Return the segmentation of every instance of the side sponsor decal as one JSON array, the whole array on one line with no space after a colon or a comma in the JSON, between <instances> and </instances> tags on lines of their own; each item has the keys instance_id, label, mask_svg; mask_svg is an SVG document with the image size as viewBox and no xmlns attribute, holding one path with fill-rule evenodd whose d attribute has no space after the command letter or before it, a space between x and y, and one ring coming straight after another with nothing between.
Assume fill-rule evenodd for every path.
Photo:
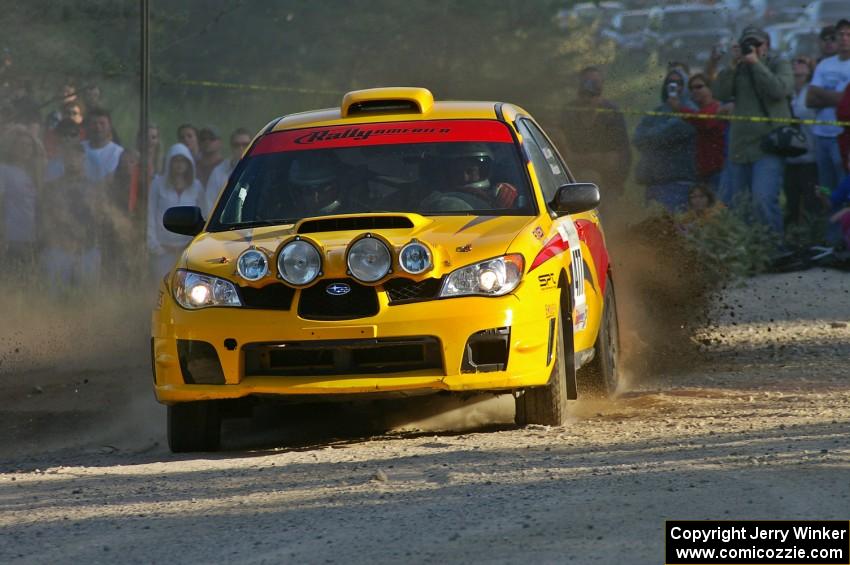
<instances>
[{"instance_id":1,"label":"side sponsor decal","mask_svg":"<svg viewBox=\"0 0 850 565\"><path fill-rule=\"evenodd\" d=\"M533 234L536 239L541 240L543 239L545 235L543 230L542 227L538 226L533 230Z\"/></svg>"},{"instance_id":2,"label":"side sponsor decal","mask_svg":"<svg viewBox=\"0 0 850 565\"><path fill-rule=\"evenodd\" d=\"M584 286L584 273L583 260L581 252L581 243L578 231L572 219L568 217L558 224L557 228L562 240L567 241L571 257L571 267L574 313L573 311L574 331L580 331L586 328L588 309Z\"/></svg>"},{"instance_id":3,"label":"side sponsor decal","mask_svg":"<svg viewBox=\"0 0 850 565\"><path fill-rule=\"evenodd\" d=\"M598 291L600 295L604 295L607 279L607 271L609 263L609 258L602 233L596 224L588 220L577 220L575 223L579 236L585 243L590 253L598 280Z\"/></svg>"},{"instance_id":4,"label":"side sponsor decal","mask_svg":"<svg viewBox=\"0 0 850 565\"><path fill-rule=\"evenodd\" d=\"M510 143L514 142L506 124L495 120L420 120L419 121L391 122L327 126L273 132L260 138L251 149L251 155L255 155L287 151L368 146L378 145L452 142L477 142Z\"/></svg>"}]
</instances>

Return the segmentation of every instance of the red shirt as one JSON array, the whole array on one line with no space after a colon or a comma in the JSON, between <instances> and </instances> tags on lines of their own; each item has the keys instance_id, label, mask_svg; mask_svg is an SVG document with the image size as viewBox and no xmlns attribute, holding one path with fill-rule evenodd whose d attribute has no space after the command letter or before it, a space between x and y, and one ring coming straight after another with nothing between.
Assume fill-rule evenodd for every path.
<instances>
[{"instance_id":1,"label":"red shirt","mask_svg":"<svg viewBox=\"0 0 850 565\"><path fill-rule=\"evenodd\" d=\"M727 121L701 118L694 118L687 120L697 129L696 146L696 163L697 171L700 177L706 178L722 170L725 158L725 148ZM714 101L696 111L683 106L680 111L684 113L716 115L721 105L719 101Z\"/></svg>"},{"instance_id":2,"label":"red shirt","mask_svg":"<svg viewBox=\"0 0 850 565\"><path fill-rule=\"evenodd\" d=\"M836 108L836 117L838 121L850 121L850 84L845 89L843 95ZM849 171L847 166L848 158L850 154L850 127L844 127L843 132L838 136L838 140L841 156L842 163L845 169Z\"/></svg>"}]
</instances>

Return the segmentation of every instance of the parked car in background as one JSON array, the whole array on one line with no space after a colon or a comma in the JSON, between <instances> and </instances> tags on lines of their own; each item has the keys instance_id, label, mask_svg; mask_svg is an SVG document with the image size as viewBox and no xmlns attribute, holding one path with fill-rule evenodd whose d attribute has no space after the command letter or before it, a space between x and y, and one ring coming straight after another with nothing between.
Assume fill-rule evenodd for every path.
<instances>
[{"instance_id":1,"label":"parked car in background","mask_svg":"<svg viewBox=\"0 0 850 565\"><path fill-rule=\"evenodd\" d=\"M778 23L796 22L804 17L806 6L812 2L805 0L756 0L765 3L765 9L762 15L765 23Z\"/></svg>"},{"instance_id":2,"label":"parked car in background","mask_svg":"<svg viewBox=\"0 0 850 565\"><path fill-rule=\"evenodd\" d=\"M610 26L602 31L602 38L612 40L620 50L639 51L649 50L653 42L652 37L649 32L650 10L627 10L614 15Z\"/></svg>"},{"instance_id":3,"label":"parked car in background","mask_svg":"<svg viewBox=\"0 0 850 565\"><path fill-rule=\"evenodd\" d=\"M785 22L768 26L763 29L767 32L770 38L771 49L776 52L785 53L789 40L792 35L800 29L800 24L796 22Z\"/></svg>"},{"instance_id":4,"label":"parked car in background","mask_svg":"<svg viewBox=\"0 0 850 565\"><path fill-rule=\"evenodd\" d=\"M658 61L662 63L673 61L683 61L693 65L703 65L707 60L714 46L727 43L734 30L730 30L729 12L725 6L717 5L686 4L658 7L651 10L650 27L657 46Z\"/></svg>"},{"instance_id":5,"label":"parked car in background","mask_svg":"<svg viewBox=\"0 0 850 565\"><path fill-rule=\"evenodd\" d=\"M579 3L570 8L560 10L556 15L556 19L560 28L567 30L574 30L589 26L608 27L614 15L625 10L623 3L618 1L604 1L599 3L593 2L585 2Z\"/></svg>"},{"instance_id":6,"label":"parked car in background","mask_svg":"<svg viewBox=\"0 0 850 565\"><path fill-rule=\"evenodd\" d=\"M839 19L850 17L850 1L846 0L815 0L806 7L801 20L806 22L814 26L821 26L835 24Z\"/></svg>"},{"instance_id":7,"label":"parked car in background","mask_svg":"<svg viewBox=\"0 0 850 565\"><path fill-rule=\"evenodd\" d=\"M807 56L817 58L820 53L820 27L800 27L799 24L797 28L787 34L785 43L781 51L786 57L791 58L797 56Z\"/></svg>"}]
</instances>

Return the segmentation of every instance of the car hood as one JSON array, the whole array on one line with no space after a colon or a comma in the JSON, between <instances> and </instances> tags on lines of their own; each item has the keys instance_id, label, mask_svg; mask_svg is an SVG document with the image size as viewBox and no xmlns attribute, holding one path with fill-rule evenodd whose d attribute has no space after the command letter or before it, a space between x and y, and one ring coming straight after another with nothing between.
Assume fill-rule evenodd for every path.
<instances>
[{"instance_id":1,"label":"car hood","mask_svg":"<svg viewBox=\"0 0 850 565\"><path fill-rule=\"evenodd\" d=\"M415 239L429 247L433 254L434 269L415 278L439 277L459 267L505 254L513 240L537 218L532 216L423 216L416 214L385 214L363 215L359 214L306 219L294 224L244 229L220 232L206 232L198 236L184 252L180 265L188 269L238 281L242 285L264 286L273 278L276 271L277 252L282 244L296 236L314 243L319 249L323 258L323 278L346 277L346 250L351 242L366 233L370 233L388 243L396 258L402 246ZM256 283L240 280L236 272L236 260L242 252L250 248L262 249L270 258L270 275ZM395 223L407 227L336 229L332 231L315 231L323 220L334 222L333 228L381 223L381 218L393 218Z\"/></svg>"}]
</instances>

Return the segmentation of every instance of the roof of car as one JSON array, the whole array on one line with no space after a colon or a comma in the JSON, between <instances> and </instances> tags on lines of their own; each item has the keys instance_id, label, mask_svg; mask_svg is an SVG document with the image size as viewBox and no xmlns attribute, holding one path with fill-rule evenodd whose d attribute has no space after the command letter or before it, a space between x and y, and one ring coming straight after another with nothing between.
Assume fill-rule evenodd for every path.
<instances>
[{"instance_id":1,"label":"roof of car","mask_svg":"<svg viewBox=\"0 0 850 565\"><path fill-rule=\"evenodd\" d=\"M496 108L498 102L490 101L435 101L432 94L427 89L412 87L388 87L349 92L344 96L340 106L285 115L276 122L271 131L278 131L310 127L367 123L391 122L425 120L468 119L498 119ZM503 111L506 118L511 120L517 113L526 113L520 108L510 104L503 104Z\"/></svg>"}]
</instances>

